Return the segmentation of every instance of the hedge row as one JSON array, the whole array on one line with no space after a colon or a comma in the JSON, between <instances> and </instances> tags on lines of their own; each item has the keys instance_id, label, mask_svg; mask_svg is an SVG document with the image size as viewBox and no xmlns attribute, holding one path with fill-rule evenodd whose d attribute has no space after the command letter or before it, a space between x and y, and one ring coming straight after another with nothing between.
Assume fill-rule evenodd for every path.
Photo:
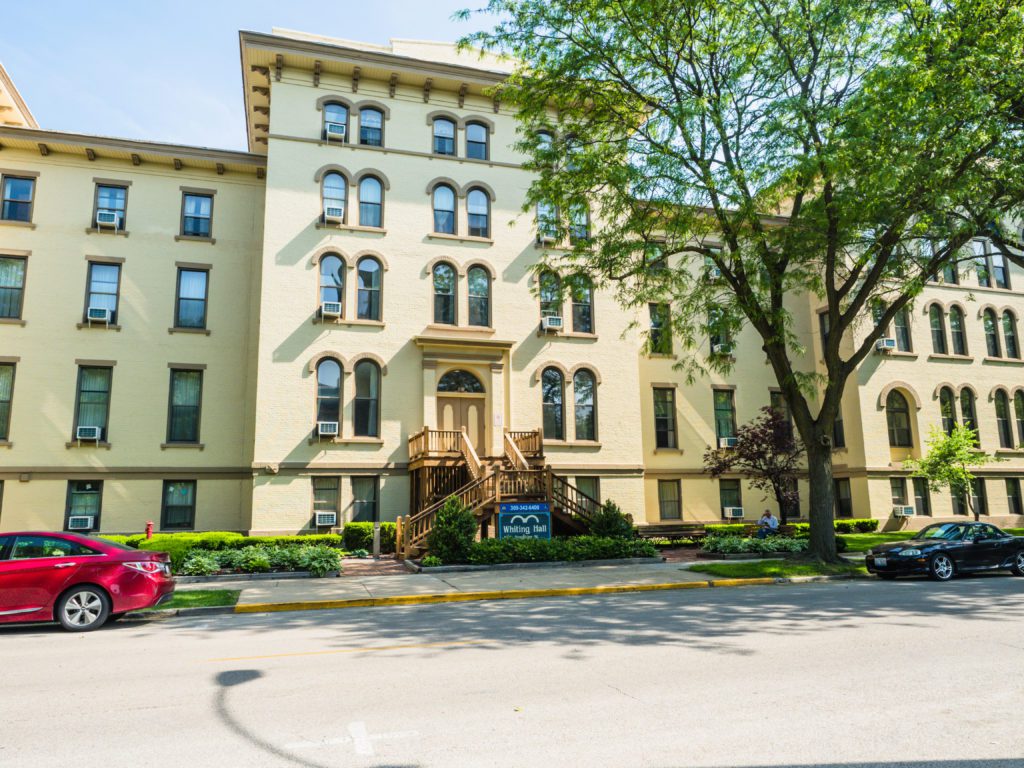
<instances>
[{"instance_id":1,"label":"hedge row","mask_svg":"<svg viewBox=\"0 0 1024 768\"><path fill-rule=\"evenodd\" d=\"M847 518L834 520L834 528L837 533L845 534L860 533L868 533L877 531L881 521L878 519L864 519ZM797 535L809 535L809 523L796 523L794 528Z\"/></svg>"},{"instance_id":2,"label":"hedge row","mask_svg":"<svg viewBox=\"0 0 1024 768\"><path fill-rule=\"evenodd\" d=\"M488 539L476 542L472 545L468 559L470 564L491 564L612 559L639 557L652 557L657 555L657 549L647 540L586 536L546 539Z\"/></svg>"},{"instance_id":3,"label":"hedge row","mask_svg":"<svg viewBox=\"0 0 1024 768\"><path fill-rule=\"evenodd\" d=\"M259 573L272 571L309 571L314 577L321 577L341 568L341 551L334 547L323 545L294 545L257 545L234 549L206 550L197 548L190 551L185 558L180 571L182 574L200 576L225 572Z\"/></svg>"},{"instance_id":4,"label":"hedge row","mask_svg":"<svg viewBox=\"0 0 1024 768\"><path fill-rule=\"evenodd\" d=\"M706 552L720 554L766 554L778 552L795 553L801 553L807 551L810 541L806 538L795 538L779 536L771 536L764 539L753 537L716 536L706 538L702 543L701 548ZM847 543L841 536L836 539L838 552L844 552L847 548Z\"/></svg>"}]
</instances>

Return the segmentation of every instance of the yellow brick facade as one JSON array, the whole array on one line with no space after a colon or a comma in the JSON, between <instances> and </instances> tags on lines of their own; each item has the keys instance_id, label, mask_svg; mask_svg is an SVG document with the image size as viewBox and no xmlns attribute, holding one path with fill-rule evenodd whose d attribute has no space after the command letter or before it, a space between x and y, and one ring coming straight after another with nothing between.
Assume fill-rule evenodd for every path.
<instances>
[{"instance_id":1,"label":"yellow brick facade","mask_svg":"<svg viewBox=\"0 0 1024 768\"><path fill-rule=\"evenodd\" d=\"M0 320L0 364L15 367L8 436L0 442L0 530L66 526L71 482L102 482L100 530L139 531L149 520L162 527L165 483L194 482L193 529L289 533L314 529L314 486L335 488L339 523L366 515L368 491L382 520L409 512L408 437L425 427L442 428L456 397L437 390L448 372L464 371L480 382L470 426L483 456L501 456L504 430L533 430L543 425L541 374L550 367L564 376L564 438L545 437L544 455L555 471L614 500L641 524L671 523L658 490L676 484L682 521L721 520L721 483L702 473L703 452L716 442L713 390L732 391L738 424L755 417L775 385L755 334L747 329L734 341L735 371L687 383L670 358L645 354L645 316L623 309L608 292L593 295L593 332L573 332L571 300L560 311L568 327L560 333L541 332L535 269L543 257L532 216L521 209L531 179L515 149L516 115L484 94L508 69L500 62L456 55L450 46L396 41L392 47L367 46L287 33L241 35L249 152L226 152L42 131L28 118L0 129L0 175L35 180L30 223L0 221L0 256L26 264L21 314ZM901 459L919 453L928 427L939 422L938 388L974 387L982 447L994 451L999 444L992 397L1000 385L1010 397L1014 447L985 473L988 508L995 522L1021 522L1009 506L1005 481L1024 475L1024 457L1011 399L1024 382L1024 361L986 358L981 308L1024 312L1024 274L1012 267L1009 290L978 288L975 274L963 274L960 286L930 285L911 316L912 352L871 355L851 381L843 405L846 446L835 453L836 477L850 482L850 513L895 525L890 478L902 476ZM107 436L99 445L74 439L79 366L102 365L112 371ZM202 370L199 440L185 446L168 441L170 369ZM120 265L117 328L82 322L89 262ZM208 270L207 323L200 333L174 329L178 269ZM964 307L968 355L939 357L932 354L928 309L932 300ZM317 436L318 364L333 359L342 369L337 437ZM117 184L127 189L126 234L94 230L96 184ZM583 369L597 380L595 439L577 439L573 376ZM884 400L895 387L909 402L914 448L890 450ZM190 189L212 197L212 238L182 238L182 198ZM820 343L817 307L805 297L792 298L795 328L806 347L802 370L815 370ZM447 262L456 275L454 324L435 322L433 268ZM322 317L321 262L332 255L342 261L341 317ZM361 260L374 259L380 268L380 318L358 317ZM677 442L673 448L656 448L653 390L672 391ZM457 190L455 235L435 234L431 189L438 182ZM470 271L480 268L489 276L490 319L486 326L470 325ZM348 195L344 223L325 220L322 183L331 172L343 174ZM371 175L382 183L381 226L359 225L361 181ZM489 198L489 235L470 236L466 193L475 187ZM356 434L369 405L357 392L357 369L380 376L372 429ZM447 115L457 125L454 157L433 153L432 120ZM359 144L360 111L377 108L383 117L382 147ZM325 105L348 107L347 142L324 139ZM748 521L774 506L737 477L741 505ZM487 159L468 158L467 125L476 122L487 130ZM933 517L952 515L949 495L931 494Z\"/></svg>"}]
</instances>

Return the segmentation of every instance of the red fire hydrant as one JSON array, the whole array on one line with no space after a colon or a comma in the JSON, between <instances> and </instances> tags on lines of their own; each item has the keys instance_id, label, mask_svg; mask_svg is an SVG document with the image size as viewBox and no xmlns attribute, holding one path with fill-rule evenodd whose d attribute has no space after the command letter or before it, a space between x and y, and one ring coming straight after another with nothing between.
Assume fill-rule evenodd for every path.
<instances>
[{"instance_id":1,"label":"red fire hydrant","mask_svg":"<svg viewBox=\"0 0 1024 768\"><path fill-rule=\"evenodd\" d=\"M148 520L146 524L145 533L146 539L151 539L153 535L153 522Z\"/></svg>"}]
</instances>

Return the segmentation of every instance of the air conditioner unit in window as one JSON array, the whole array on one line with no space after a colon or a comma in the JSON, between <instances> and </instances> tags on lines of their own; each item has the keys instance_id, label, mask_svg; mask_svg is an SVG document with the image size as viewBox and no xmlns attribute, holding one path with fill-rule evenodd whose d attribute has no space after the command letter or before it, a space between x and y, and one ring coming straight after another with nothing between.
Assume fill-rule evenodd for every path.
<instances>
[{"instance_id":1,"label":"air conditioner unit in window","mask_svg":"<svg viewBox=\"0 0 1024 768\"><path fill-rule=\"evenodd\" d=\"M538 233L536 240L537 244L542 245L553 245L557 242L557 238L554 234L546 233Z\"/></svg>"},{"instance_id":2,"label":"air conditioner unit in window","mask_svg":"<svg viewBox=\"0 0 1024 768\"><path fill-rule=\"evenodd\" d=\"M118 211L106 209L99 209L96 213L96 217L95 221L97 228L118 228L120 219L120 214Z\"/></svg>"},{"instance_id":3,"label":"air conditioner unit in window","mask_svg":"<svg viewBox=\"0 0 1024 768\"><path fill-rule=\"evenodd\" d=\"M76 440L81 441L89 441L98 442L101 438L102 432L102 428L97 426L78 426L76 429Z\"/></svg>"},{"instance_id":4,"label":"air conditioner unit in window","mask_svg":"<svg viewBox=\"0 0 1024 768\"><path fill-rule=\"evenodd\" d=\"M563 328L563 318L559 316L550 315L542 317L541 322L541 327L543 331L561 331Z\"/></svg>"},{"instance_id":5,"label":"air conditioner unit in window","mask_svg":"<svg viewBox=\"0 0 1024 768\"><path fill-rule=\"evenodd\" d=\"M344 207L338 206L325 206L324 211L324 215L325 221L340 224L344 222Z\"/></svg>"},{"instance_id":6,"label":"air conditioner unit in window","mask_svg":"<svg viewBox=\"0 0 1024 768\"><path fill-rule=\"evenodd\" d=\"M710 266L707 271L707 275L709 279L714 280L720 279L722 276L721 270L716 266Z\"/></svg>"},{"instance_id":7,"label":"air conditioner unit in window","mask_svg":"<svg viewBox=\"0 0 1024 768\"><path fill-rule=\"evenodd\" d=\"M736 447L737 443L737 437L720 437L718 440L718 448L732 448Z\"/></svg>"},{"instance_id":8,"label":"air conditioner unit in window","mask_svg":"<svg viewBox=\"0 0 1024 768\"><path fill-rule=\"evenodd\" d=\"M315 522L317 527L332 527L337 525L337 513L331 512L317 512L315 516Z\"/></svg>"},{"instance_id":9,"label":"air conditioner unit in window","mask_svg":"<svg viewBox=\"0 0 1024 768\"><path fill-rule=\"evenodd\" d=\"M727 343L719 343L717 344L713 344L711 348L712 354L719 355L732 355L732 345Z\"/></svg>"},{"instance_id":10,"label":"air conditioner unit in window","mask_svg":"<svg viewBox=\"0 0 1024 768\"><path fill-rule=\"evenodd\" d=\"M323 437L336 437L339 433L339 423L331 421L317 421L317 435Z\"/></svg>"},{"instance_id":11,"label":"air conditioner unit in window","mask_svg":"<svg viewBox=\"0 0 1024 768\"><path fill-rule=\"evenodd\" d=\"M723 518L731 519L744 518L744 511L742 507L723 507Z\"/></svg>"},{"instance_id":12,"label":"air conditioner unit in window","mask_svg":"<svg viewBox=\"0 0 1024 768\"><path fill-rule=\"evenodd\" d=\"M111 310L103 307L88 307L86 313L86 319L88 323L99 322L109 324L111 320Z\"/></svg>"},{"instance_id":13,"label":"air conditioner unit in window","mask_svg":"<svg viewBox=\"0 0 1024 768\"><path fill-rule=\"evenodd\" d=\"M893 508L893 515L896 517L911 517L916 515L916 510L914 506L908 505L895 505Z\"/></svg>"},{"instance_id":14,"label":"air conditioner unit in window","mask_svg":"<svg viewBox=\"0 0 1024 768\"><path fill-rule=\"evenodd\" d=\"M881 352L890 352L897 349L897 344L896 339L885 337L877 340L875 346L876 351Z\"/></svg>"},{"instance_id":15,"label":"air conditioner unit in window","mask_svg":"<svg viewBox=\"0 0 1024 768\"><path fill-rule=\"evenodd\" d=\"M342 314L342 306L341 302L323 302L321 305L321 316L325 318L340 318Z\"/></svg>"},{"instance_id":16,"label":"air conditioner unit in window","mask_svg":"<svg viewBox=\"0 0 1024 768\"><path fill-rule=\"evenodd\" d=\"M339 141L344 142L346 139L347 131L347 127L344 123L326 122L325 125L325 136L328 141Z\"/></svg>"},{"instance_id":17,"label":"air conditioner unit in window","mask_svg":"<svg viewBox=\"0 0 1024 768\"><path fill-rule=\"evenodd\" d=\"M93 516L70 516L68 519L68 530L90 530L93 528L94 520Z\"/></svg>"}]
</instances>

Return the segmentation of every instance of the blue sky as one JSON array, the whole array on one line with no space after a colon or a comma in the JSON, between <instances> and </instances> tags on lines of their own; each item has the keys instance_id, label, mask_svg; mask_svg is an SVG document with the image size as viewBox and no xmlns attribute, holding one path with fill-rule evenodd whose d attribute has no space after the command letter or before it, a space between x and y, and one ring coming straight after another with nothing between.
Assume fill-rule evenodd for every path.
<instances>
[{"instance_id":1,"label":"blue sky","mask_svg":"<svg viewBox=\"0 0 1024 768\"><path fill-rule=\"evenodd\" d=\"M452 21L454 11L483 6L486 0L247 0L216 0L173 2L110 0L97 4L74 0L51 0L46 3L5 1L0 24L0 58L42 128L233 149L246 149L237 33L241 29L269 32L275 26L385 45L390 37L453 41L469 31L488 25L488 16L465 22Z\"/></svg>"}]
</instances>

